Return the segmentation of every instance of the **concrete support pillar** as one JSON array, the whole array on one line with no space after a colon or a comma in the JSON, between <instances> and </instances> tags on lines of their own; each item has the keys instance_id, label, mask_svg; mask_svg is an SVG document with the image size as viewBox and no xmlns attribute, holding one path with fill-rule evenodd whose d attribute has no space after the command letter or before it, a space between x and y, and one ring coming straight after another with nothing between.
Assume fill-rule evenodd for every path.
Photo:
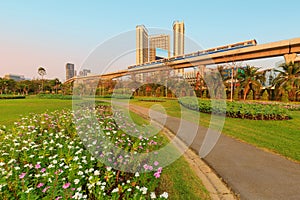
<instances>
[{"instance_id":1,"label":"concrete support pillar","mask_svg":"<svg viewBox=\"0 0 300 200\"><path fill-rule=\"evenodd\" d=\"M285 54L284 56L286 64L293 63L294 63L297 57L297 54L295 53L291 53L293 54Z\"/></svg>"}]
</instances>

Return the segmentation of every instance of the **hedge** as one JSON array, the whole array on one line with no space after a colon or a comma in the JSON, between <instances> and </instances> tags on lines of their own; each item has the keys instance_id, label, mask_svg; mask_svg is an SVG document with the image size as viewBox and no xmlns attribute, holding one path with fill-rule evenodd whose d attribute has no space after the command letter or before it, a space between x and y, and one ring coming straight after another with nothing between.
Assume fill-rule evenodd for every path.
<instances>
[{"instance_id":1,"label":"hedge","mask_svg":"<svg viewBox=\"0 0 300 200\"><path fill-rule=\"evenodd\" d=\"M199 99L198 102L194 99L188 97L184 97L179 99L179 103L185 107L194 110L205 113L212 113L218 115L226 115L226 117L235 118L249 119L254 120L286 120L291 118L289 114L287 109L282 107L278 105L274 105L250 104L242 102L226 102L218 100L213 100L213 108L212 105L212 100L207 100Z\"/></svg>"}]
</instances>

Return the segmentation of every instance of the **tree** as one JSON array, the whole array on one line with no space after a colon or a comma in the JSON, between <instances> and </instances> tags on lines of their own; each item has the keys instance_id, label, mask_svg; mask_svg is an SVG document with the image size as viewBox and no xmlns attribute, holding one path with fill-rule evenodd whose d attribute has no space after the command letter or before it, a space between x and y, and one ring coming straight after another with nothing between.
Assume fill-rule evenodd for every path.
<instances>
[{"instance_id":1,"label":"tree","mask_svg":"<svg viewBox=\"0 0 300 200\"><path fill-rule=\"evenodd\" d=\"M296 100L297 90L299 90L300 86L300 64L298 63L291 63L287 64L285 63L280 65L281 70L274 70L279 73L275 79L273 81L276 91L278 97L284 95L287 93L289 99L294 100Z\"/></svg>"},{"instance_id":2,"label":"tree","mask_svg":"<svg viewBox=\"0 0 300 200\"><path fill-rule=\"evenodd\" d=\"M256 90L259 90L266 78L264 72L258 72L259 68L255 68L257 67L247 65L243 70L238 71L237 76L238 81L239 79L240 85L243 89L244 92L243 99L246 100L247 95L250 90L254 92L254 94Z\"/></svg>"},{"instance_id":3,"label":"tree","mask_svg":"<svg viewBox=\"0 0 300 200\"><path fill-rule=\"evenodd\" d=\"M38 73L42 78L42 91L43 93L44 79L45 74L46 76L46 71L43 67L39 67L38 69Z\"/></svg>"}]
</instances>

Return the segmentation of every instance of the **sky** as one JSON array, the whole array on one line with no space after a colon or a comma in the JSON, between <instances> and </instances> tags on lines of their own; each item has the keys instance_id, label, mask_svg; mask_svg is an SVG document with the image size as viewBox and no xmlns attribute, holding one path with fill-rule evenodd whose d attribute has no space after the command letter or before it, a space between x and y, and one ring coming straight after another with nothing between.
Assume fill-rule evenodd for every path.
<instances>
[{"instance_id":1,"label":"sky","mask_svg":"<svg viewBox=\"0 0 300 200\"><path fill-rule=\"evenodd\" d=\"M300 37L300 28L298 24L300 17L300 1L277 1L259 0L243 1L231 0L191 1L169 0L163 1L159 0L143 1L105 1L53 0L29 0L25 1L7 0L0 0L0 78L9 73L23 75L27 78L38 78L37 69L41 66L45 68L47 72L46 78L54 78L65 79L65 63L70 62L75 64L75 68L79 71L89 57L100 45L125 32L130 32L134 33L136 25L143 24L148 28L158 28L171 31L173 20L183 20L185 24L185 35L205 49L251 39L256 39L259 44ZM254 63L258 65L274 65L276 60L269 59ZM116 69L126 69L126 65L116 62ZM98 68L105 67L99 62ZM136 60L131 60L133 65Z\"/></svg>"}]
</instances>

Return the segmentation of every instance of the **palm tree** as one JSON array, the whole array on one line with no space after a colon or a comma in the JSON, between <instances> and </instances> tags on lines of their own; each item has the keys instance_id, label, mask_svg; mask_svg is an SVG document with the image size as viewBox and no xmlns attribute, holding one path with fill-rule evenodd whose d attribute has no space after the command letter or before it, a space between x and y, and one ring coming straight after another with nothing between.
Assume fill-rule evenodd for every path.
<instances>
[{"instance_id":1,"label":"palm tree","mask_svg":"<svg viewBox=\"0 0 300 200\"><path fill-rule=\"evenodd\" d=\"M277 93L278 96L284 94L286 91L290 100L291 99L295 100L296 96L300 86L300 64L298 63L291 63L287 64L285 63L280 65L281 70L275 70L276 72L280 72L279 73L275 79L274 78L273 83L276 89Z\"/></svg>"},{"instance_id":2,"label":"palm tree","mask_svg":"<svg viewBox=\"0 0 300 200\"><path fill-rule=\"evenodd\" d=\"M240 85L243 89L244 93L243 99L246 100L247 95L250 90L254 91L254 95L257 89L258 91L261 87L263 82L265 82L265 73L263 72L258 72L259 68L252 66L247 65L243 70L238 71L237 76L238 81L239 79Z\"/></svg>"},{"instance_id":3,"label":"palm tree","mask_svg":"<svg viewBox=\"0 0 300 200\"><path fill-rule=\"evenodd\" d=\"M46 71L43 67L39 67L38 69L38 73L42 78L42 92L43 92L44 78L45 74L46 76Z\"/></svg>"}]
</instances>

